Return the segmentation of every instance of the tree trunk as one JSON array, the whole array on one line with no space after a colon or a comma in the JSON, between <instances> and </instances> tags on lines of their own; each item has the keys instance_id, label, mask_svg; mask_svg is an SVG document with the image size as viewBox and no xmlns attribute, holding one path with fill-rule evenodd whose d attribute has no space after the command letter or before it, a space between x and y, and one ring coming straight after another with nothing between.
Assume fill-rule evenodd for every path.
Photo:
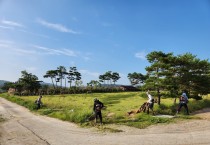
<instances>
[{"instance_id":1,"label":"tree trunk","mask_svg":"<svg viewBox=\"0 0 210 145\"><path fill-rule=\"evenodd\" d=\"M160 105L161 99L161 97L159 88L157 89L158 97L158 105Z\"/></svg>"},{"instance_id":2,"label":"tree trunk","mask_svg":"<svg viewBox=\"0 0 210 145\"><path fill-rule=\"evenodd\" d=\"M54 86L53 78L51 78L53 86L54 90L55 88L55 84Z\"/></svg>"},{"instance_id":3,"label":"tree trunk","mask_svg":"<svg viewBox=\"0 0 210 145\"><path fill-rule=\"evenodd\" d=\"M70 85L70 89L71 87L71 83L73 82L69 81Z\"/></svg>"},{"instance_id":4,"label":"tree trunk","mask_svg":"<svg viewBox=\"0 0 210 145\"><path fill-rule=\"evenodd\" d=\"M66 77L65 79L65 89L66 87Z\"/></svg>"}]
</instances>

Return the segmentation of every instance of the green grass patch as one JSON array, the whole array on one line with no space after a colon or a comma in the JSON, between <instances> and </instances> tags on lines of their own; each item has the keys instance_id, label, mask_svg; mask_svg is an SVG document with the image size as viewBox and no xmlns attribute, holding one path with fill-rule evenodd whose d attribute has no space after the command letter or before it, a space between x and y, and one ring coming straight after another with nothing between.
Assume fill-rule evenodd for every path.
<instances>
[{"instance_id":1,"label":"green grass patch","mask_svg":"<svg viewBox=\"0 0 210 145\"><path fill-rule=\"evenodd\" d=\"M136 118L133 118L128 121L129 120L125 120L119 123L120 124L129 126L143 129L144 128L148 127L148 126L157 124L162 123L166 123L164 124L174 122L174 119L168 118L157 117L149 115L144 113L139 113L141 114L136 115Z\"/></svg>"},{"instance_id":2,"label":"green grass patch","mask_svg":"<svg viewBox=\"0 0 210 145\"><path fill-rule=\"evenodd\" d=\"M1 96L11 101L26 107L32 111L40 114L45 115L67 121L73 122L78 124L84 127L90 127L95 125L92 121L88 121L88 119L92 114L93 110L93 99L96 98L103 102L106 108L102 110L103 120L103 124L118 124L130 126L140 128L145 128L151 125L175 122L176 121L182 119L192 119L191 115L186 117L184 107L181 111L179 117L173 118L169 118L155 117L151 115L147 115L146 113L141 113L134 115L128 116L127 112L132 110L136 110L148 99L145 97L145 93L137 92L125 92L121 93L102 93L82 94L60 95L51 95L43 96L42 100L43 104L42 108L37 111L36 109L36 105L34 102L39 96L10 96L6 94L2 94ZM154 108L155 114L174 115L178 106L178 102L174 105L174 99L170 98L161 98L161 105L154 104ZM210 106L210 96L205 96L203 100L197 100L190 99L188 106L190 113ZM112 132L110 128L104 128L104 130L109 130ZM113 132L118 131L113 129Z\"/></svg>"}]
</instances>

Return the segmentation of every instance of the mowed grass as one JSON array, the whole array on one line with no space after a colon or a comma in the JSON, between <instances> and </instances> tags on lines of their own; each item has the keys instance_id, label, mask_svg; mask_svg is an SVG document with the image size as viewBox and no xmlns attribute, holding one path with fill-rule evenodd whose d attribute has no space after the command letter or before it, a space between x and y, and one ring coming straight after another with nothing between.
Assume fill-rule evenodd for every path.
<instances>
[{"instance_id":1,"label":"mowed grass","mask_svg":"<svg viewBox=\"0 0 210 145\"><path fill-rule=\"evenodd\" d=\"M155 117L151 115L144 113L140 113L133 115L129 115L126 113L132 110L136 110L147 100L147 96L143 93L139 92L125 92L121 93L104 93L82 94L61 95L47 96L43 96L42 100L43 104L42 109L36 110L36 106L34 102L39 96L10 96L6 94L0 95L9 100L17 103L28 108L33 111L43 115L45 115L67 121L73 122L81 125L82 126L92 126L93 122L89 121L88 118L93 115L93 102L94 98L98 98L99 100L103 102L106 107L102 110L103 120L103 124L121 124L135 127L140 128L144 128L150 125L161 123L168 123L173 122L177 120L177 118L165 118ZM155 103L154 108L155 114L161 114L174 115L176 111L178 104L178 99L176 105L173 98L162 98L160 106ZM205 96L203 100L195 101L197 100L190 99L190 103L188 105L191 113L197 110L210 106L210 96ZM181 119L188 119L192 116L185 117L185 111L183 107L181 114Z\"/></svg>"}]
</instances>

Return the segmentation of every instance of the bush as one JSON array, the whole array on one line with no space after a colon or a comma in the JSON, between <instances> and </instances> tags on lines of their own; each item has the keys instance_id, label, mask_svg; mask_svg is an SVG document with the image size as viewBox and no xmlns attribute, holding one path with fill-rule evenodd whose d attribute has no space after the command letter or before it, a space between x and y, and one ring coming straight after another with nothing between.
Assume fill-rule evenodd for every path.
<instances>
[{"instance_id":1,"label":"bush","mask_svg":"<svg viewBox=\"0 0 210 145\"><path fill-rule=\"evenodd\" d=\"M194 95L196 96L192 96L193 99L198 100L202 100L203 99L202 96Z\"/></svg>"}]
</instances>

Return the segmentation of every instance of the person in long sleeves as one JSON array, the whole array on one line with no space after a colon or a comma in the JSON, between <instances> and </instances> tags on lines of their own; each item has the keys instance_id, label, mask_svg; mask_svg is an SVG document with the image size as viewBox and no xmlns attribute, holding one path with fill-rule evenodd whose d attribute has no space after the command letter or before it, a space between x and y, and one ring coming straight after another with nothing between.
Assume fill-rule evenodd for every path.
<instances>
[{"instance_id":1,"label":"person in long sleeves","mask_svg":"<svg viewBox=\"0 0 210 145\"><path fill-rule=\"evenodd\" d=\"M36 107L37 110L41 108L42 102L41 98L42 100L42 96L40 94L39 98L34 102L37 104L37 109Z\"/></svg>"},{"instance_id":2,"label":"person in long sleeves","mask_svg":"<svg viewBox=\"0 0 210 145\"><path fill-rule=\"evenodd\" d=\"M102 123L102 115L101 110L104 106L104 104L96 98L94 100L93 110L95 114L95 121L97 124L97 118L99 117L101 125Z\"/></svg>"},{"instance_id":3,"label":"person in long sleeves","mask_svg":"<svg viewBox=\"0 0 210 145\"><path fill-rule=\"evenodd\" d=\"M148 90L146 93L148 97L147 106L148 104L147 110L147 114L149 114L149 109L153 110L152 111L153 116L154 114L153 108L154 106L154 98L153 97L149 92Z\"/></svg>"},{"instance_id":4,"label":"person in long sleeves","mask_svg":"<svg viewBox=\"0 0 210 145\"><path fill-rule=\"evenodd\" d=\"M184 90L183 92L179 99L179 104L176 114L178 114L181 110L182 106L183 108L183 105L186 111L187 115L189 115L188 104L187 106L188 101L188 97L185 92Z\"/></svg>"}]
</instances>

